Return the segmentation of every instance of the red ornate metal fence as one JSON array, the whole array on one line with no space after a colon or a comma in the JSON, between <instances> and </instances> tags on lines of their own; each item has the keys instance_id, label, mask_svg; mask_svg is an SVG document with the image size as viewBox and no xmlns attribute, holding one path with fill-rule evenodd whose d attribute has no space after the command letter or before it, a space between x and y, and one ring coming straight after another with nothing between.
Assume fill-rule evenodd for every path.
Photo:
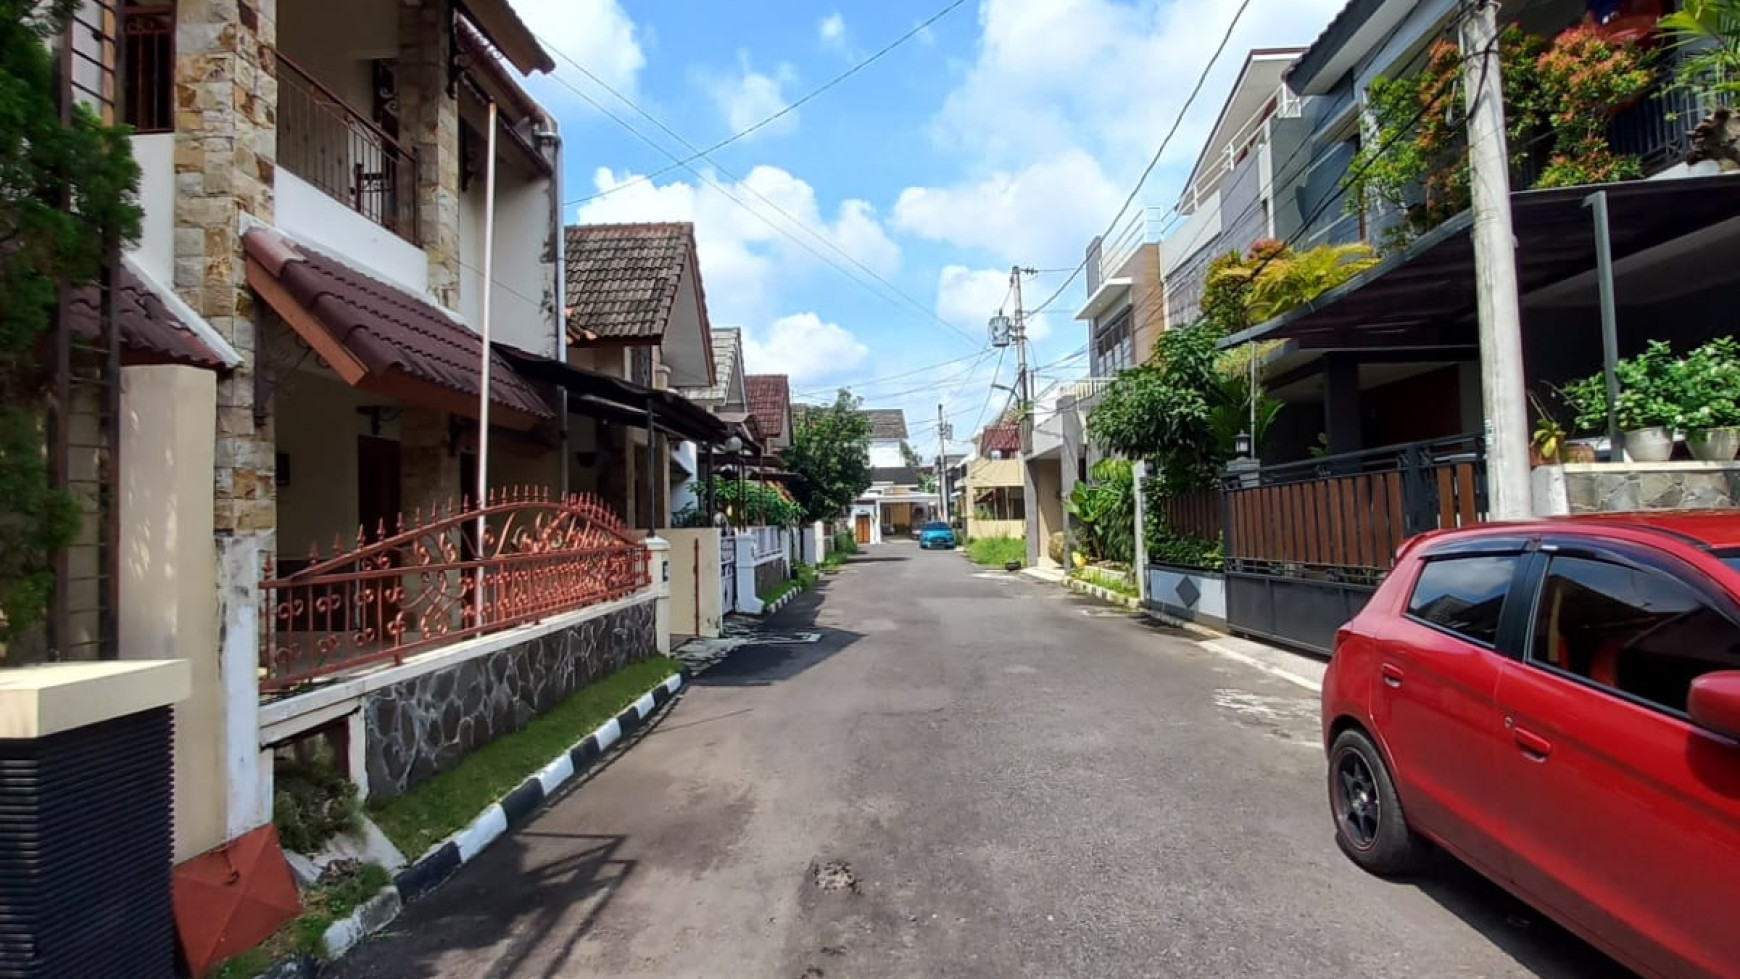
<instances>
[{"instance_id":1,"label":"red ornate metal fence","mask_svg":"<svg viewBox=\"0 0 1740 979\"><path fill-rule=\"evenodd\" d=\"M393 528L359 529L354 548L335 540L330 557L314 551L303 567L281 576L269 563L262 588L269 615L262 632L262 691L281 690L333 672L387 660L398 662L410 653L519 625L631 594L649 582L645 547L601 501L588 496L551 497L545 490L522 488L492 494L484 505L452 504L425 518L419 511ZM481 547L477 546L480 517L485 527Z\"/></svg>"}]
</instances>

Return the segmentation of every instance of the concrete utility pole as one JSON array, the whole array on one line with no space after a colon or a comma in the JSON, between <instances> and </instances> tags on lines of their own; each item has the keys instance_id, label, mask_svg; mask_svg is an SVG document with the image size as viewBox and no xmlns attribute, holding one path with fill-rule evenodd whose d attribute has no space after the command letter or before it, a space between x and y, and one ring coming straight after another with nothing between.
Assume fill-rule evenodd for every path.
<instances>
[{"instance_id":1,"label":"concrete utility pole","mask_svg":"<svg viewBox=\"0 0 1740 979\"><path fill-rule=\"evenodd\" d=\"M1459 33L1463 57L1473 214L1472 239L1474 247L1490 517L1497 520L1527 518L1532 512L1523 358L1500 63L1497 41L1496 0L1467 0Z\"/></svg>"},{"instance_id":2,"label":"concrete utility pole","mask_svg":"<svg viewBox=\"0 0 1740 979\"><path fill-rule=\"evenodd\" d=\"M936 483L939 500L939 511L941 520L945 523L949 522L949 501L947 485L947 447L950 430L945 418L943 403L938 403L938 451L936 473Z\"/></svg>"},{"instance_id":3,"label":"concrete utility pole","mask_svg":"<svg viewBox=\"0 0 1740 979\"><path fill-rule=\"evenodd\" d=\"M1024 274L1029 275L1038 274L1036 269L1025 269L1017 265L1010 269L1015 311L1012 338L1017 350L1018 361L1017 396L1019 408L1029 410L1032 403L1032 390L1031 377L1028 370L1026 323L1022 295L1022 278Z\"/></svg>"}]
</instances>

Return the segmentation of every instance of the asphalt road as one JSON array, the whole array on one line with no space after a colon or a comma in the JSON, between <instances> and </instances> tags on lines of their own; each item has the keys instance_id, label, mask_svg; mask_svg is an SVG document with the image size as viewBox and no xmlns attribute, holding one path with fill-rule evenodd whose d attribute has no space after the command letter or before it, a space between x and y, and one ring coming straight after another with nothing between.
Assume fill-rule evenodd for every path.
<instances>
[{"instance_id":1,"label":"asphalt road","mask_svg":"<svg viewBox=\"0 0 1740 979\"><path fill-rule=\"evenodd\" d=\"M346 979L554 979L560 977L819 979L922 977L1623 976L1615 965L1465 870L1450 865L1415 883L1387 883L1359 873L1333 846L1313 693L1039 582L976 569L957 556L894 543L870 551L768 624L772 634L822 633L819 642L748 646L705 673L640 737L333 970Z\"/></svg>"}]
</instances>

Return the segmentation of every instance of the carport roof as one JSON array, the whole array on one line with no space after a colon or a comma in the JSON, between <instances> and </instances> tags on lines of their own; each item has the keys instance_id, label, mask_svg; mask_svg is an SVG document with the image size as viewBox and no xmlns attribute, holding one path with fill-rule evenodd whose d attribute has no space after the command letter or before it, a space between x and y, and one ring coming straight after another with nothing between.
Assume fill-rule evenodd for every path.
<instances>
[{"instance_id":1,"label":"carport roof","mask_svg":"<svg viewBox=\"0 0 1740 979\"><path fill-rule=\"evenodd\" d=\"M1253 341L1291 339L1302 349L1346 349L1441 345L1473 342L1476 298L1470 213L1466 210L1417 240L1405 250L1342 285L1278 317L1227 338L1221 345L1229 348ZM1523 295L1592 269L1597 260L1591 209L1583 202L1598 189L1607 192L1613 257L1615 261L1740 215L1740 177L1726 175L1515 192L1511 195L1519 288Z\"/></svg>"}]
</instances>

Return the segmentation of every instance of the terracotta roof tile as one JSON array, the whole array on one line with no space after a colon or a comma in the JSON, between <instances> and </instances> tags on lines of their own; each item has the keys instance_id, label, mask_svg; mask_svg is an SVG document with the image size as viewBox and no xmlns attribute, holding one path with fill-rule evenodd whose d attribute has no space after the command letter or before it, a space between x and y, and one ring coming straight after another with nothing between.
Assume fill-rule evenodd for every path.
<instances>
[{"instance_id":1,"label":"terracotta roof tile","mask_svg":"<svg viewBox=\"0 0 1740 979\"><path fill-rule=\"evenodd\" d=\"M786 375L749 375L744 378L749 411L755 416L762 431L768 438L778 438L784 434L784 418L790 407L790 393L789 380Z\"/></svg>"},{"instance_id":2,"label":"terracotta roof tile","mask_svg":"<svg viewBox=\"0 0 1740 979\"><path fill-rule=\"evenodd\" d=\"M235 365L234 351L219 352L192 330L147 281L125 260L116 276L117 290L113 307L123 348L152 359L222 370ZM96 337L101 292L95 285L74 290L69 305L72 328L81 336Z\"/></svg>"},{"instance_id":3,"label":"terracotta roof tile","mask_svg":"<svg viewBox=\"0 0 1740 979\"><path fill-rule=\"evenodd\" d=\"M1006 453L1021 451L1021 437L1019 427L1012 425L988 427L981 432L979 443L980 451L987 454L994 451L1000 451Z\"/></svg>"},{"instance_id":4,"label":"terracotta roof tile","mask_svg":"<svg viewBox=\"0 0 1740 979\"><path fill-rule=\"evenodd\" d=\"M686 269L693 266L695 249L692 223L667 223L659 224L603 224L566 227L567 329L571 342L582 343L593 338L663 340Z\"/></svg>"},{"instance_id":5,"label":"terracotta roof tile","mask_svg":"<svg viewBox=\"0 0 1740 979\"><path fill-rule=\"evenodd\" d=\"M474 397L480 393L481 337L426 299L370 276L313 248L304 248L276 231L256 227L243 236L249 260L258 264L372 375L396 370L418 380ZM492 401L536 418L554 417L550 406L499 352L492 351Z\"/></svg>"}]
</instances>

